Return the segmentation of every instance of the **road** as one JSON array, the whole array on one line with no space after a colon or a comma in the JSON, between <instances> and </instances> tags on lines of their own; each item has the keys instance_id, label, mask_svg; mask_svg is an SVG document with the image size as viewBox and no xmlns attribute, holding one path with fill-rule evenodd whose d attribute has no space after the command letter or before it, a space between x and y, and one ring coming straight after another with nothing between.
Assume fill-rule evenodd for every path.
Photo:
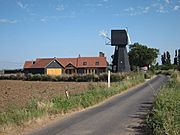
<instances>
[{"instance_id":1,"label":"road","mask_svg":"<svg viewBox=\"0 0 180 135\"><path fill-rule=\"evenodd\" d=\"M168 80L168 77L162 75L158 75L158 76L151 80L147 82L143 85L137 88L135 88L124 93L114 97L100 105L70 116L60 121L53 124L47 126L28 135L127 135L142 134L141 129L140 123L142 122L142 119L151 105L154 98L154 94L158 92L159 88Z\"/></svg>"}]
</instances>

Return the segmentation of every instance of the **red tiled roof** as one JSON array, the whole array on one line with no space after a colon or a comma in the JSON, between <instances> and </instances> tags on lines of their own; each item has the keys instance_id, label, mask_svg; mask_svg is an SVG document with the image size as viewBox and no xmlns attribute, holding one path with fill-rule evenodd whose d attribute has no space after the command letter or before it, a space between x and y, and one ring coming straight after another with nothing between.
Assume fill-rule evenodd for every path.
<instances>
[{"instance_id":1,"label":"red tiled roof","mask_svg":"<svg viewBox=\"0 0 180 135\"><path fill-rule=\"evenodd\" d=\"M69 64L71 64L75 67L77 67L77 58L57 58L57 59L62 66L65 67Z\"/></svg>"},{"instance_id":2,"label":"red tiled roof","mask_svg":"<svg viewBox=\"0 0 180 135\"><path fill-rule=\"evenodd\" d=\"M33 61L25 61L24 66L24 68L28 68L31 67Z\"/></svg>"},{"instance_id":3,"label":"red tiled roof","mask_svg":"<svg viewBox=\"0 0 180 135\"><path fill-rule=\"evenodd\" d=\"M44 68L55 58L37 58L35 62L34 60L35 63L33 65L33 61L27 61L25 62L24 67L25 68ZM29 63L31 62L31 64Z\"/></svg>"},{"instance_id":4,"label":"red tiled roof","mask_svg":"<svg viewBox=\"0 0 180 135\"><path fill-rule=\"evenodd\" d=\"M107 64L106 57L80 57L78 58L37 58L34 64L33 65L33 61L26 61L24 65L24 68L44 68L49 64L50 64L51 61L55 59L64 67L65 67L69 64L72 64L74 67L79 68L89 68L93 67L91 68L97 67L106 68L107 66Z\"/></svg>"},{"instance_id":5,"label":"red tiled roof","mask_svg":"<svg viewBox=\"0 0 180 135\"><path fill-rule=\"evenodd\" d=\"M82 57L78 58L77 66L78 68L91 67L105 67L103 68L107 67L107 64L106 57ZM97 61L99 64L96 64ZM82 64L85 63L87 64Z\"/></svg>"}]
</instances>

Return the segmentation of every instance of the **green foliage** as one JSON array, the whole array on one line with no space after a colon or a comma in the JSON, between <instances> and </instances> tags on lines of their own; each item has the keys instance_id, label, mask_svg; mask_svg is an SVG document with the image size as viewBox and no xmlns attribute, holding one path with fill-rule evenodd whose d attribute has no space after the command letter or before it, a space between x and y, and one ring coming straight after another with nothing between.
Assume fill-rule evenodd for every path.
<instances>
[{"instance_id":1,"label":"green foliage","mask_svg":"<svg viewBox=\"0 0 180 135\"><path fill-rule=\"evenodd\" d=\"M108 76L108 74L107 73L103 73L98 75L96 74L76 74L68 75L64 74L60 76L53 76L42 74L27 74L26 76L20 75L22 76L0 76L0 80L17 80L34 81L57 81L76 82L99 82L99 81L103 82L107 82ZM114 82L123 81L121 80L127 79L125 78L131 74L135 74L133 72L131 73L111 73L111 81Z\"/></svg>"},{"instance_id":2,"label":"green foliage","mask_svg":"<svg viewBox=\"0 0 180 135\"><path fill-rule=\"evenodd\" d=\"M179 67L180 65L180 49L178 49L178 54L177 59Z\"/></svg>"},{"instance_id":3,"label":"green foliage","mask_svg":"<svg viewBox=\"0 0 180 135\"><path fill-rule=\"evenodd\" d=\"M171 76L177 73L173 70L156 70L156 74L163 74L169 76Z\"/></svg>"},{"instance_id":4,"label":"green foliage","mask_svg":"<svg viewBox=\"0 0 180 135\"><path fill-rule=\"evenodd\" d=\"M32 101L25 106L27 107L22 108L12 107L3 112L0 112L0 126L11 124L21 125L23 122L44 116L45 115L49 115L61 113L66 113L82 108L86 108L90 106L94 105L106 99L107 98L119 93L123 91L144 81L144 77L143 74L132 73L125 76L125 74L124 73L125 79L122 80L124 81L116 82L115 82L111 84L111 88L108 88L104 86L98 85L93 86L95 85L90 84L87 91L80 93L70 95L70 97L68 100L65 96L61 97L55 97L48 101L40 101L37 99ZM36 76L37 79L40 76Z\"/></svg>"},{"instance_id":5,"label":"green foliage","mask_svg":"<svg viewBox=\"0 0 180 135\"><path fill-rule=\"evenodd\" d=\"M18 125L24 124L23 123L23 122L31 119L43 116L46 112L42 109L41 108L37 108L37 102L38 104L37 100L32 100L31 102L27 104L27 107L23 108L18 108L14 106L9 108L4 112L0 112L0 125L2 125L6 124L6 125L14 123Z\"/></svg>"},{"instance_id":6,"label":"green foliage","mask_svg":"<svg viewBox=\"0 0 180 135\"><path fill-rule=\"evenodd\" d=\"M133 66L137 66L141 67L151 65L154 61L155 63L155 61L158 56L159 52L159 50L155 48L148 48L147 46L139 44L140 43L134 43L134 44L130 46L130 50L128 54L129 56L130 65Z\"/></svg>"},{"instance_id":7,"label":"green foliage","mask_svg":"<svg viewBox=\"0 0 180 135\"><path fill-rule=\"evenodd\" d=\"M163 65L168 65L166 66L171 65L171 57L169 51L167 51L162 54L164 55L161 55L162 66Z\"/></svg>"},{"instance_id":8,"label":"green foliage","mask_svg":"<svg viewBox=\"0 0 180 135\"><path fill-rule=\"evenodd\" d=\"M174 65L178 65L178 54L177 50L175 50L175 54L174 61Z\"/></svg>"},{"instance_id":9,"label":"green foliage","mask_svg":"<svg viewBox=\"0 0 180 135\"><path fill-rule=\"evenodd\" d=\"M150 79L151 77L151 75L147 73L145 73L144 76L145 79Z\"/></svg>"},{"instance_id":10,"label":"green foliage","mask_svg":"<svg viewBox=\"0 0 180 135\"><path fill-rule=\"evenodd\" d=\"M174 65L170 64L172 65L161 65L155 66L155 69L158 70L176 70L180 71L179 68L180 70L180 66L178 65Z\"/></svg>"},{"instance_id":11,"label":"green foliage","mask_svg":"<svg viewBox=\"0 0 180 135\"><path fill-rule=\"evenodd\" d=\"M2 75L0 76L0 80L24 80L25 78L26 77L22 74L19 74L15 75Z\"/></svg>"},{"instance_id":12,"label":"green foliage","mask_svg":"<svg viewBox=\"0 0 180 135\"><path fill-rule=\"evenodd\" d=\"M180 83L176 81L173 79L163 88L162 88L160 92L156 98L153 109L151 114L148 115L147 120L147 124L151 130L152 134L159 135L179 135L180 133L180 92ZM175 78L178 76L174 75L173 74L173 78Z\"/></svg>"}]
</instances>

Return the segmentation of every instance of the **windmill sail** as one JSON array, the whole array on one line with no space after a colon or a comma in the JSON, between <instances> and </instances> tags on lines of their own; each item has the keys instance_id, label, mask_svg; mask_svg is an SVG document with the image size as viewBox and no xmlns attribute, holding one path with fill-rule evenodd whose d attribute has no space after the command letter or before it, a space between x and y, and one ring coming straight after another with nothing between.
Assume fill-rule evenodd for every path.
<instances>
[{"instance_id":1,"label":"windmill sail","mask_svg":"<svg viewBox=\"0 0 180 135\"><path fill-rule=\"evenodd\" d=\"M128 45L132 44L129 33L128 32L129 31L125 31L127 32L128 39Z\"/></svg>"}]
</instances>

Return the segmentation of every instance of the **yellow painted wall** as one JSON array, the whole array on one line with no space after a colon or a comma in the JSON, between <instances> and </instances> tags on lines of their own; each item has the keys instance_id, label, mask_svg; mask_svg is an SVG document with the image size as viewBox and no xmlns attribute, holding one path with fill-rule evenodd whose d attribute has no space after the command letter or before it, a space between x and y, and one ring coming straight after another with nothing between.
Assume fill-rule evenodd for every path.
<instances>
[{"instance_id":1,"label":"yellow painted wall","mask_svg":"<svg viewBox=\"0 0 180 135\"><path fill-rule=\"evenodd\" d=\"M48 68L47 71L47 75L61 75L62 73L62 69L58 68Z\"/></svg>"}]
</instances>

